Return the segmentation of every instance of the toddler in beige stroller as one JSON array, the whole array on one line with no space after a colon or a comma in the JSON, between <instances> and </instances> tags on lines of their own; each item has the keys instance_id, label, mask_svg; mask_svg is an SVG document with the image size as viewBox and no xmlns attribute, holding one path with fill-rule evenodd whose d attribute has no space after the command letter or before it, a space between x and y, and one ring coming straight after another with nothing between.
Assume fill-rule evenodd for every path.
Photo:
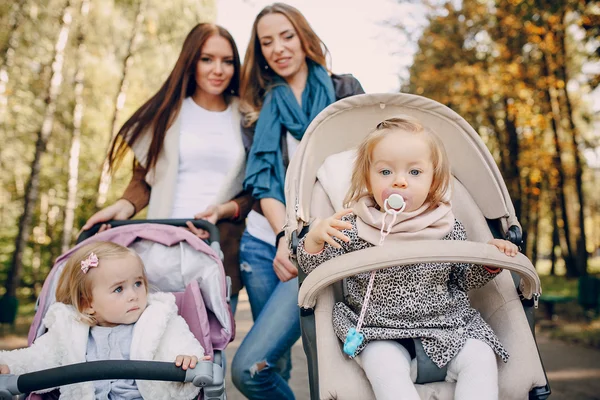
<instances>
[{"instance_id":1,"label":"toddler in beige stroller","mask_svg":"<svg viewBox=\"0 0 600 400\"><path fill-rule=\"evenodd\" d=\"M299 239L316 218L327 219L336 211L336 221L329 220L329 235L337 238L337 243L315 233L327 224L313 224L306 245L328 242L325 253L338 255L336 248L348 246L343 232L351 238L355 251L329 260L322 255L307 257L303 248L298 256L308 271L322 262L308 277L302 277L299 297L304 345L308 357L312 399L366 399L375 397L362 368L352 358L375 341L409 339L400 341L413 367L410 374L421 399L453 399L458 359L475 341L483 345L482 351L493 349L498 356L499 399L547 398L549 390L533 336L532 307L540 293L539 279L531 263L522 255L515 255L517 247L494 237L505 238L516 244L521 242L521 230L505 186L493 159L473 129L460 117L442 105L421 97L403 94L358 96L332 104L313 121L289 168L286 181L287 213L287 233L295 252ZM357 146L378 123L400 115L415 119L438 134L449 156L452 174L451 191L439 190L438 204L448 205L435 210L419 207L429 201L415 193L377 188L377 179L391 175L394 168L377 168L368 179L373 200L391 214L380 230L382 211L376 216L367 211L361 214L359 201L354 203L354 217L344 216L343 206L358 198L356 176L351 176ZM405 225L394 225L397 217L402 221L417 212L420 223L427 222L425 235L408 236L394 229ZM411 295L396 293L407 289L407 279L413 279L412 288L431 286L438 293L428 296L433 302L408 303ZM381 329L385 319L398 321L399 314L421 321L413 327L402 321L391 329ZM426 175L418 165L409 169L410 179ZM392 298L404 299L391 307L385 307L386 292ZM456 388L456 396L466 387L472 392L475 383L465 387L464 382ZM443 299L447 310L435 310L437 299ZM427 186L424 196L433 191L437 180ZM337 282L349 277L347 289ZM466 291L472 304L479 312L469 308ZM451 192L452 210L449 199L441 198ZM391 232L391 236L380 247L381 241ZM465 230L470 242L454 240L464 240ZM354 190L343 200L351 186ZM358 339L353 348L352 338Z\"/></svg>"}]
</instances>

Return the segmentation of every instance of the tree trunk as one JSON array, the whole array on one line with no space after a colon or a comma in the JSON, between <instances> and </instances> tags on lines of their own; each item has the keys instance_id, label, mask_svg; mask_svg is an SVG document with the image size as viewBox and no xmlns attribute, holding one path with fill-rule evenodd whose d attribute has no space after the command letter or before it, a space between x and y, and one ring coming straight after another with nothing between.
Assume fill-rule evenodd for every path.
<instances>
[{"instance_id":1,"label":"tree trunk","mask_svg":"<svg viewBox=\"0 0 600 400\"><path fill-rule=\"evenodd\" d=\"M550 255L551 259L551 263L550 274L552 276L556 275L556 263L557 259L556 254L556 248L560 246L559 239L558 215L557 207L557 203L555 197L551 202L550 211L552 214L552 242Z\"/></svg>"},{"instance_id":2,"label":"tree trunk","mask_svg":"<svg viewBox=\"0 0 600 400\"><path fill-rule=\"evenodd\" d=\"M521 219L522 197L521 181L519 171L519 142L516 124L509 108L508 100L505 96L503 99L503 104L505 116L504 121L505 126L508 151L508 168L506 172L504 170L505 176L509 183L508 189L514 204L516 215L519 220Z\"/></svg>"},{"instance_id":3,"label":"tree trunk","mask_svg":"<svg viewBox=\"0 0 600 400\"><path fill-rule=\"evenodd\" d=\"M587 275L587 270L588 254L586 246L585 211L585 203L583 187L583 173L584 163L581 156L579 146L580 138L580 134L575 124L573 110L567 86L569 79L567 68L566 37L563 24L561 24L562 29L556 34L559 36L558 45L560 49L559 53L561 61L558 64L558 71L564 83L562 90L566 114L566 118L570 132L571 145L574 159L574 169L576 191L579 205L578 210L578 215L579 231L576 240L576 255L575 262L580 275L583 276Z\"/></svg>"},{"instance_id":4,"label":"tree trunk","mask_svg":"<svg viewBox=\"0 0 600 400\"><path fill-rule=\"evenodd\" d=\"M145 15L146 4L147 0L138 0L138 6L134 26L127 47L126 55L123 61L123 71L117 94L114 102L115 106L111 123L111 135L107 147L107 150L118 130L118 123L121 111L125 103L128 85L128 73L133 61L133 56L135 48ZM108 160L104 160L103 166L98 186L98 195L96 205L99 208L103 207L106 201L111 182L111 176L109 172Z\"/></svg>"},{"instance_id":5,"label":"tree trunk","mask_svg":"<svg viewBox=\"0 0 600 400\"><path fill-rule=\"evenodd\" d=\"M3 60L0 70L0 130L6 131L4 127L8 104L6 92L9 79L9 70L14 61L15 51L18 45L18 29L23 19L24 15L23 10L26 0L18 0L13 3L10 16L9 17L8 31L10 32L7 40L4 45L0 50L0 54Z\"/></svg>"},{"instance_id":6,"label":"tree trunk","mask_svg":"<svg viewBox=\"0 0 600 400\"><path fill-rule=\"evenodd\" d=\"M521 223L525 232L526 236L523 237L523 244L520 251L525 254L532 262L535 257L534 252L537 251L537 235L540 211L540 201L541 185L539 181L534 182L529 179L526 180L526 186L530 189L526 191L525 198L523 202L523 217Z\"/></svg>"},{"instance_id":7,"label":"tree trunk","mask_svg":"<svg viewBox=\"0 0 600 400\"><path fill-rule=\"evenodd\" d=\"M64 254L69 248L72 241L76 203L77 202L78 173L80 150L80 143L81 125L84 107L83 100L84 76L85 38L85 29L90 4L90 0L83 0L81 5L77 53L77 66L75 74L74 102L73 117L73 128L70 151L69 164L69 174L67 186L67 201L65 209L65 214L61 249Z\"/></svg>"},{"instance_id":8,"label":"tree trunk","mask_svg":"<svg viewBox=\"0 0 600 400\"><path fill-rule=\"evenodd\" d=\"M44 278L40 272L42 264L42 255L41 248L47 234L48 217L50 208L50 201L51 196L47 193L40 193L40 201L39 220L33 235L33 247L32 268L31 272L34 289L32 292L32 300L35 301L37 288L44 279Z\"/></svg>"},{"instance_id":9,"label":"tree trunk","mask_svg":"<svg viewBox=\"0 0 600 400\"><path fill-rule=\"evenodd\" d=\"M539 257L538 251L539 235L540 218L541 208L541 197L538 197L535 211L533 221L531 221L530 235L530 243L531 241L530 250L530 257L531 261L534 266L536 265Z\"/></svg>"},{"instance_id":10,"label":"tree trunk","mask_svg":"<svg viewBox=\"0 0 600 400\"><path fill-rule=\"evenodd\" d=\"M71 12L71 0L67 0L60 21L61 26L52 57L52 72L45 99L46 108L42 126L37 135L34 157L31 166L31 174L26 186L23 210L18 226L18 232L15 244L15 248L7 276L6 286L6 296L14 297L21 280L23 252L29 237L33 212L38 197L41 157L45 152L47 143L52 131L56 106L56 99L59 93L62 81L62 71L64 60L64 52L69 36L72 17Z\"/></svg>"},{"instance_id":11,"label":"tree trunk","mask_svg":"<svg viewBox=\"0 0 600 400\"><path fill-rule=\"evenodd\" d=\"M566 248L562 255L566 265L567 275L571 277L578 277L578 271L573 261L573 253L571 243L571 237L569 217L568 217L566 200L565 175L561 155L563 151L561 141L559 134L560 125L558 121L560 117L560 111L552 93L552 89L548 80L550 79L550 69L549 64L548 55L544 50L542 60L543 78L547 80L544 90L544 94L546 103L546 108L550 115L550 119L553 135L554 148L553 161L553 165L557 173L557 179L556 186L563 225L564 239Z\"/></svg>"}]
</instances>

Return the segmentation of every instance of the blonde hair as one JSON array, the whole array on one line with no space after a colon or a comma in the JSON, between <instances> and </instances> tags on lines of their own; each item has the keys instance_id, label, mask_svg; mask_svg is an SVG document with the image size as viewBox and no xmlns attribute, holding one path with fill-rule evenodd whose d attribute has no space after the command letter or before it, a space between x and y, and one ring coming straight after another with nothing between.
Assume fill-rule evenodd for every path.
<instances>
[{"instance_id":1,"label":"blonde hair","mask_svg":"<svg viewBox=\"0 0 600 400\"><path fill-rule=\"evenodd\" d=\"M84 246L73 253L68 259L59 279L56 291L56 301L72 306L77 310L82 321L92 326L97 324L95 318L91 315L86 313L85 309L91 305L92 299L92 280L89 273L84 273L81 269L81 263L89 257L92 252L97 256L99 263L97 268L102 268L102 260L117 259L132 256L136 257L143 267L143 262L137 253L133 250L117 244L109 242L95 242ZM142 275L145 288L148 290L148 284L146 274L144 268L142 268Z\"/></svg>"},{"instance_id":2,"label":"blonde hair","mask_svg":"<svg viewBox=\"0 0 600 400\"><path fill-rule=\"evenodd\" d=\"M450 184L450 167L448 158L442 141L432 130L423 126L417 119L407 116L400 116L384 120L377 125L375 129L368 134L357 149L357 156L353 166L350 188L344 200L344 206L349 207L361 197L365 195L372 196L369 179L369 173L372 161L372 152L375 147L387 134L398 130L424 136L429 146L434 171L431 188L424 203L429 204L429 209L436 207L439 203L447 201L447 196Z\"/></svg>"},{"instance_id":3,"label":"blonde hair","mask_svg":"<svg viewBox=\"0 0 600 400\"><path fill-rule=\"evenodd\" d=\"M265 69L268 64L263 55L258 37L257 26L260 19L267 15L279 13L286 17L290 22L298 35L303 50L307 58L327 68L326 62L329 52L327 48L300 11L290 5L282 3L275 3L263 8L255 19L252 29L241 72L240 87L241 110L244 114L244 126L248 127L255 123L258 118L264 100L264 96L268 88L272 84L276 74L269 68Z\"/></svg>"}]
</instances>

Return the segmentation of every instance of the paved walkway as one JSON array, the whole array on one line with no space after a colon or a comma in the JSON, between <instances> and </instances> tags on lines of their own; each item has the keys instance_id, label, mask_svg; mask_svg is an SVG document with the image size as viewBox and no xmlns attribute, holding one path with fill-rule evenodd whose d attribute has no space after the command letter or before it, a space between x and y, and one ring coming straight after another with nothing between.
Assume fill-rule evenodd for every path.
<instances>
[{"instance_id":1,"label":"paved walkway","mask_svg":"<svg viewBox=\"0 0 600 400\"><path fill-rule=\"evenodd\" d=\"M537 339L552 390L551 400L600 400L600 350L570 344L550 339L546 336L540 334ZM297 400L309 400L309 388L306 361L300 340L293 347L292 353L293 361L291 384ZM237 329L237 338L227 347L227 359L229 364L242 340L252 325L250 309L244 292L242 292L236 317ZM0 337L0 349L18 348L26 345L26 339L22 337ZM244 398L235 388L232 384L229 376L227 376L227 391L229 400L243 400Z\"/></svg>"},{"instance_id":2,"label":"paved walkway","mask_svg":"<svg viewBox=\"0 0 600 400\"><path fill-rule=\"evenodd\" d=\"M537 340L552 391L551 400L600 400L600 350L578 346L551 339L544 335L538 335ZM306 361L300 340L292 348L293 365L291 385L297 400L310 400ZM236 316L237 335L236 340L227 347L227 358L229 364L241 341L252 325L249 304L244 292L242 292ZM236 389L227 376L227 388L228 400L242 400L246 398Z\"/></svg>"}]
</instances>

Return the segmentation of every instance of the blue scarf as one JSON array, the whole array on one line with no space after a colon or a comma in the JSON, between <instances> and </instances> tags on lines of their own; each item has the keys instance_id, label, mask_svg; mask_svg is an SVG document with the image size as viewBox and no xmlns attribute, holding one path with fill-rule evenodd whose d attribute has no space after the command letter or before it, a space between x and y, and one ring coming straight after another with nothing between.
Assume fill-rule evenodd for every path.
<instances>
[{"instance_id":1,"label":"blue scarf","mask_svg":"<svg viewBox=\"0 0 600 400\"><path fill-rule=\"evenodd\" d=\"M290 132L294 138L301 140L307 128L311 122L322 110L335 101L335 94L332 81L326 70L323 66L307 60L308 68L308 75L305 89L302 94L302 108L298 103L289 85L279 78L271 89L267 93L256 126L253 144L251 148L246 167L246 176L243 187L251 192L255 199L274 198L285 204L284 189L285 173L281 145L281 134L284 129Z\"/></svg>"}]
</instances>

